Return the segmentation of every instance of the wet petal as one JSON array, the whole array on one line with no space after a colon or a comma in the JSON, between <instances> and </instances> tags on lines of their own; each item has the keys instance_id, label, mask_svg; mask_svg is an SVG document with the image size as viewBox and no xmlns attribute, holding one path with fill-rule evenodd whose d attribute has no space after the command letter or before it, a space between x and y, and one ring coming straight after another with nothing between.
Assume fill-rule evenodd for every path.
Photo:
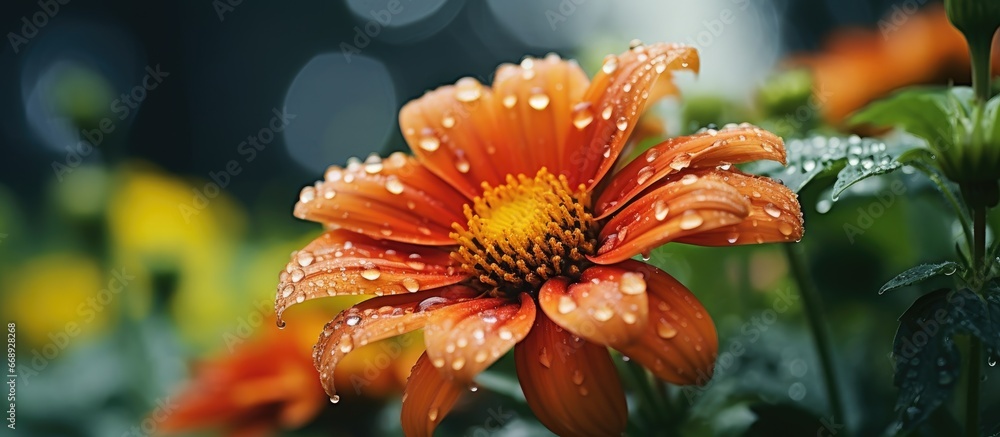
<instances>
[{"instance_id":1,"label":"wet petal","mask_svg":"<svg viewBox=\"0 0 1000 437\"><path fill-rule=\"evenodd\" d=\"M659 378L675 384L705 384L711 379L718 351L718 339L714 324L702 305L689 290L668 274L650 265L629 259L622 264L623 268L642 273L648 285L649 303L649 321L643 333L636 342L617 349L630 358L636 360L651 371Z\"/></svg>"},{"instance_id":2,"label":"wet petal","mask_svg":"<svg viewBox=\"0 0 1000 437\"><path fill-rule=\"evenodd\" d=\"M432 314L453 305L468 301L480 293L468 287L455 285L422 292L372 298L342 312L326 325L314 349L313 356L315 368L320 372L321 380L328 395L333 399L338 399L334 384L334 371L339 361L355 348L380 340L409 332L424 326Z\"/></svg>"},{"instance_id":3,"label":"wet petal","mask_svg":"<svg viewBox=\"0 0 1000 437\"><path fill-rule=\"evenodd\" d=\"M598 255L589 258L598 264L610 264L622 261L640 253L645 253L663 244L690 235L740 223L749 213L749 202L734 188L723 180L722 176L713 173L698 175L688 172L665 179L612 217L600 233Z\"/></svg>"},{"instance_id":4,"label":"wet petal","mask_svg":"<svg viewBox=\"0 0 1000 437\"><path fill-rule=\"evenodd\" d=\"M467 276L454 266L448 251L436 248L375 239L349 231L340 230L326 232L301 250L293 253L289 262L280 274L276 296L275 309L280 321L282 313L292 305L320 297L363 294L383 295L408 293L435 288L459 282Z\"/></svg>"},{"instance_id":5,"label":"wet petal","mask_svg":"<svg viewBox=\"0 0 1000 437\"><path fill-rule=\"evenodd\" d=\"M769 178L750 175L734 170L724 172L719 170L708 170L703 173L714 173L723 177L726 182L738 190L750 203L750 212L746 219L736 224L678 238L674 241L705 246L722 246L738 244L752 244L800 241L804 232L804 225L800 206L796 194L783 185Z\"/></svg>"},{"instance_id":6,"label":"wet petal","mask_svg":"<svg viewBox=\"0 0 1000 437\"><path fill-rule=\"evenodd\" d=\"M557 174L563 167L561 161L565 154L567 135L579 125L589 122L585 119L592 116L580 102L589 84L588 78L575 61L562 59L553 53L543 58L526 57L519 65L509 64L501 65L496 72L493 88L496 97L494 102L498 126L504 135L508 160L512 161L512 174L532 175L544 166Z\"/></svg>"},{"instance_id":7,"label":"wet petal","mask_svg":"<svg viewBox=\"0 0 1000 437\"><path fill-rule=\"evenodd\" d=\"M686 69L698 72L699 60L697 52L693 47L675 44L658 43L646 46L638 46L618 56L609 55L601 69L594 78L583 99L592 118L592 122L581 129L571 129L566 143L575 147L566 147L564 162L572 186L581 183L594 187L613 166L650 98L656 98L658 94L673 92L675 88L656 83L673 81L669 73L663 76L664 72Z\"/></svg>"},{"instance_id":8,"label":"wet petal","mask_svg":"<svg viewBox=\"0 0 1000 437\"><path fill-rule=\"evenodd\" d=\"M593 436L621 435L626 426L627 417L626 400L614 365L606 347L588 342L564 330L552 321L543 313L539 313L530 334L515 347L515 360L518 377L526 399L539 421L558 435Z\"/></svg>"},{"instance_id":9,"label":"wet petal","mask_svg":"<svg viewBox=\"0 0 1000 437\"><path fill-rule=\"evenodd\" d=\"M637 195L666 176L677 173L687 168L701 168L721 166L728 168L734 164L766 159L784 163L786 155L782 139L769 132L748 124L730 126L717 131L713 129L689 136L673 138L651 148L615 174L595 203L596 216L605 217L622 207Z\"/></svg>"},{"instance_id":10,"label":"wet petal","mask_svg":"<svg viewBox=\"0 0 1000 437\"><path fill-rule=\"evenodd\" d=\"M424 334L427 351L432 363L449 379L465 383L471 382L474 377L501 357L528 334L536 315L535 305L529 294L521 293L520 303L513 303L508 300L499 298L481 298L450 306L433 314L425 327Z\"/></svg>"},{"instance_id":11,"label":"wet petal","mask_svg":"<svg viewBox=\"0 0 1000 437\"><path fill-rule=\"evenodd\" d=\"M401 416L401 422L404 433L408 437L423 437L432 436L435 428L451 410L462 391L466 390L465 386L446 379L431 363L426 353L423 353L412 368L403 396Z\"/></svg>"},{"instance_id":12,"label":"wet petal","mask_svg":"<svg viewBox=\"0 0 1000 437\"><path fill-rule=\"evenodd\" d=\"M586 269L576 283L571 283L569 279L561 277L554 278L544 284L539 293L539 305L552 321L574 334L598 344L610 346L624 345L633 341L643 330L647 322L647 307L646 284L641 274L632 272L613 266L596 266Z\"/></svg>"},{"instance_id":13,"label":"wet petal","mask_svg":"<svg viewBox=\"0 0 1000 437\"><path fill-rule=\"evenodd\" d=\"M364 162L354 159L345 168L329 167L324 180L303 188L294 211L296 217L326 224L331 230L340 228L368 235L373 238L428 245L450 245L455 243L449 237L451 223L464 221L462 207L468 200L412 158L397 152L382 160L373 154Z\"/></svg>"}]
</instances>

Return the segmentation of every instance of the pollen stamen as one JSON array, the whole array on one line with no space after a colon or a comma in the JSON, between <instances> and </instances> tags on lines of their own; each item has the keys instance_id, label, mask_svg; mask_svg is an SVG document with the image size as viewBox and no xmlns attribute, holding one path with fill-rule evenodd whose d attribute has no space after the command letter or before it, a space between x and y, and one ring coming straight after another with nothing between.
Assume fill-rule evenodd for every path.
<instances>
[{"instance_id":1,"label":"pollen stamen","mask_svg":"<svg viewBox=\"0 0 1000 437\"><path fill-rule=\"evenodd\" d=\"M504 186L492 187L483 183L483 195L475 198L471 206L465 204L464 213L468 221L466 227L454 222L451 236L460 246L451 254L467 271L472 272L479 282L501 294L513 291L535 290L548 279L556 275L578 276L587 262L586 256L595 253L598 228L596 221L590 211L590 195L582 184L574 191L570 188L566 177L553 175L543 168L534 178L508 175Z\"/></svg>"}]
</instances>

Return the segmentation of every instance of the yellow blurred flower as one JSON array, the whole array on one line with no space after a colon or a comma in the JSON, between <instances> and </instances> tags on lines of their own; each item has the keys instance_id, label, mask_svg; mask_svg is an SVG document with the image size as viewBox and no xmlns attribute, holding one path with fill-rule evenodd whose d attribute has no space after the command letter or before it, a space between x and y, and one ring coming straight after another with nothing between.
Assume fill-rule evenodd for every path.
<instances>
[{"instance_id":1,"label":"yellow blurred flower","mask_svg":"<svg viewBox=\"0 0 1000 437\"><path fill-rule=\"evenodd\" d=\"M97 262L87 257L70 253L54 253L28 260L16 269L18 274L5 277L3 283L5 293L2 297L4 318L17 323L17 333L26 345L43 346L54 342L60 351L70 339L87 336L103 331L116 305L114 297L117 285L108 283L113 277L105 278Z\"/></svg>"}]
</instances>

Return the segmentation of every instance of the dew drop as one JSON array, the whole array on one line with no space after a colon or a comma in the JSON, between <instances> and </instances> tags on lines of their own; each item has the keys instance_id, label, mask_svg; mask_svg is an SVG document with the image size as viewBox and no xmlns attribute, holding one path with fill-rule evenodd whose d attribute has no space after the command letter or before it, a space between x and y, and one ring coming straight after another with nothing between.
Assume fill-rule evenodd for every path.
<instances>
[{"instance_id":1,"label":"dew drop","mask_svg":"<svg viewBox=\"0 0 1000 437\"><path fill-rule=\"evenodd\" d=\"M548 95L544 93L542 89L534 89L528 100L529 106L536 110L543 110L549 105L550 99Z\"/></svg>"},{"instance_id":2,"label":"dew drop","mask_svg":"<svg viewBox=\"0 0 1000 437\"><path fill-rule=\"evenodd\" d=\"M452 363L452 369L457 371L463 368L466 362L465 358L461 357L463 356L457 356Z\"/></svg>"},{"instance_id":3,"label":"dew drop","mask_svg":"<svg viewBox=\"0 0 1000 437\"><path fill-rule=\"evenodd\" d=\"M645 159L647 163L651 163L657 159L660 155L660 153L659 149L655 148L651 148L646 152Z\"/></svg>"},{"instance_id":4,"label":"dew drop","mask_svg":"<svg viewBox=\"0 0 1000 437\"><path fill-rule=\"evenodd\" d=\"M778 225L778 229L781 234L785 236L789 236L793 233L794 229L792 225L786 222L780 222Z\"/></svg>"},{"instance_id":5,"label":"dew drop","mask_svg":"<svg viewBox=\"0 0 1000 437\"><path fill-rule=\"evenodd\" d=\"M738 240L740 236L741 235L737 232L733 232L727 236L727 242L730 244L735 244Z\"/></svg>"},{"instance_id":6,"label":"dew drop","mask_svg":"<svg viewBox=\"0 0 1000 437\"><path fill-rule=\"evenodd\" d=\"M997 363L996 357L991 355L988 359L987 362L988 366L993 367L995 367Z\"/></svg>"},{"instance_id":7,"label":"dew drop","mask_svg":"<svg viewBox=\"0 0 1000 437\"><path fill-rule=\"evenodd\" d=\"M704 223L704 219L700 215L693 211L687 211L683 215L679 224L680 229L685 230L691 230L696 228L700 226Z\"/></svg>"},{"instance_id":8,"label":"dew drop","mask_svg":"<svg viewBox=\"0 0 1000 437\"><path fill-rule=\"evenodd\" d=\"M506 96L502 99L502 103L505 108L510 109L514 107L516 105L517 101L517 96L512 94Z\"/></svg>"},{"instance_id":9,"label":"dew drop","mask_svg":"<svg viewBox=\"0 0 1000 437\"><path fill-rule=\"evenodd\" d=\"M686 174L680 180L683 185L689 185L693 184L698 180L698 176L693 174Z\"/></svg>"},{"instance_id":10,"label":"dew drop","mask_svg":"<svg viewBox=\"0 0 1000 437\"><path fill-rule=\"evenodd\" d=\"M608 105L602 110L601 114L601 118L605 120L609 120L612 114L613 109L612 106Z\"/></svg>"},{"instance_id":11,"label":"dew drop","mask_svg":"<svg viewBox=\"0 0 1000 437\"><path fill-rule=\"evenodd\" d=\"M295 288L291 285L287 285L281 289L281 295L283 298L287 298L293 293L294 289Z\"/></svg>"},{"instance_id":12,"label":"dew drop","mask_svg":"<svg viewBox=\"0 0 1000 437\"><path fill-rule=\"evenodd\" d=\"M778 218L781 214L781 210L771 203L769 203L765 205L764 210L768 215L774 218Z\"/></svg>"},{"instance_id":13,"label":"dew drop","mask_svg":"<svg viewBox=\"0 0 1000 437\"><path fill-rule=\"evenodd\" d=\"M436 408L431 408L428 413L428 418L431 422L435 422L437 420L438 416L438 409Z\"/></svg>"},{"instance_id":14,"label":"dew drop","mask_svg":"<svg viewBox=\"0 0 1000 437\"><path fill-rule=\"evenodd\" d=\"M590 108L591 106L590 102L581 102L574 107L573 112L573 123L576 128L581 130L588 126L593 120L593 115Z\"/></svg>"},{"instance_id":15,"label":"dew drop","mask_svg":"<svg viewBox=\"0 0 1000 437\"><path fill-rule=\"evenodd\" d=\"M440 146L440 140L431 132L426 134L420 139L418 144L420 148L426 151L431 152L436 151Z\"/></svg>"},{"instance_id":16,"label":"dew drop","mask_svg":"<svg viewBox=\"0 0 1000 437\"><path fill-rule=\"evenodd\" d=\"M657 325L657 333L661 338L666 339L670 339L675 337L678 332L676 328L664 319L660 319L659 323Z\"/></svg>"},{"instance_id":17,"label":"dew drop","mask_svg":"<svg viewBox=\"0 0 1000 437\"><path fill-rule=\"evenodd\" d=\"M401 194L404 190L404 186L400 180L395 175L391 175L386 178L385 186L386 190L393 194Z\"/></svg>"},{"instance_id":18,"label":"dew drop","mask_svg":"<svg viewBox=\"0 0 1000 437\"><path fill-rule=\"evenodd\" d=\"M411 277L407 277L402 280L402 284L405 289L410 292L415 292L419 290L419 284L416 279Z\"/></svg>"},{"instance_id":19,"label":"dew drop","mask_svg":"<svg viewBox=\"0 0 1000 437\"><path fill-rule=\"evenodd\" d=\"M457 80L455 87L455 96L457 100L467 103L479 99L482 93L482 86L476 79L468 77Z\"/></svg>"},{"instance_id":20,"label":"dew drop","mask_svg":"<svg viewBox=\"0 0 1000 437\"><path fill-rule=\"evenodd\" d=\"M636 178L636 183L640 185L644 184L655 174L655 170L650 166L643 166L638 172Z\"/></svg>"},{"instance_id":21,"label":"dew drop","mask_svg":"<svg viewBox=\"0 0 1000 437\"><path fill-rule=\"evenodd\" d=\"M453 128L456 122L455 118L449 114L443 117L441 123L444 128Z\"/></svg>"},{"instance_id":22,"label":"dew drop","mask_svg":"<svg viewBox=\"0 0 1000 437\"><path fill-rule=\"evenodd\" d=\"M337 404L340 400L340 396L335 394L329 398L331 403L333 404Z\"/></svg>"},{"instance_id":23,"label":"dew drop","mask_svg":"<svg viewBox=\"0 0 1000 437\"><path fill-rule=\"evenodd\" d=\"M572 376L572 380L574 384L579 385L581 385L584 381L584 377L583 373L579 370L575 370Z\"/></svg>"},{"instance_id":24,"label":"dew drop","mask_svg":"<svg viewBox=\"0 0 1000 437\"><path fill-rule=\"evenodd\" d=\"M375 280L379 278L381 273L378 267L373 264L364 269L361 273L362 277L368 280Z\"/></svg>"},{"instance_id":25,"label":"dew drop","mask_svg":"<svg viewBox=\"0 0 1000 437\"><path fill-rule=\"evenodd\" d=\"M542 347L539 353L539 363L546 368L551 368L551 359L549 356L546 348Z\"/></svg>"},{"instance_id":26,"label":"dew drop","mask_svg":"<svg viewBox=\"0 0 1000 437\"><path fill-rule=\"evenodd\" d=\"M303 295L297 295L295 299L296 303L300 303L304 302L305 298L305 296Z\"/></svg>"},{"instance_id":27,"label":"dew drop","mask_svg":"<svg viewBox=\"0 0 1000 437\"><path fill-rule=\"evenodd\" d=\"M303 203L308 203L315 199L316 191L313 186L305 186L300 192L300 201Z\"/></svg>"},{"instance_id":28,"label":"dew drop","mask_svg":"<svg viewBox=\"0 0 1000 437\"><path fill-rule=\"evenodd\" d=\"M618 65L618 60L617 56L613 55L608 55L604 60L602 67L602 71L606 74L611 74L617 69Z\"/></svg>"},{"instance_id":29,"label":"dew drop","mask_svg":"<svg viewBox=\"0 0 1000 437\"><path fill-rule=\"evenodd\" d=\"M616 126L619 131L624 131L627 129L628 125L628 120L624 117L619 117L616 123Z\"/></svg>"},{"instance_id":30,"label":"dew drop","mask_svg":"<svg viewBox=\"0 0 1000 437\"><path fill-rule=\"evenodd\" d=\"M301 269L297 269L293 270L290 276L292 282L295 283L299 282L304 278L305 274L303 270Z\"/></svg>"},{"instance_id":31,"label":"dew drop","mask_svg":"<svg viewBox=\"0 0 1000 437\"><path fill-rule=\"evenodd\" d=\"M592 315L594 319L603 322L610 320L614 315L613 309L607 306L603 306L594 310Z\"/></svg>"},{"instance_id":32,"label":"dew drop","mask_svg":"<svg viewBox=\"0 0 1000 437\"><path fill-rule=\"evenodd\" d=\"M673 169L678 171L687 167L690 165L692 156L687 153L683 153L674 157L669 164L669 167Z\"/></svg>"},{"instance_id":33,"label":"dew drop","mask_svg":"<svg viewBox=\"0 0 1000 437\"><path fill-rule=\"evenodd\" d=\"M566 295L562 295L564 296L560 296L558 304L557 309L560 314L567 314L571 312L577 308L577 305L573 299Z\"/></svg>"},{"instance_id":34,"label":"dew drop","mask_svg":"<svg viewBox=\"0 0 1000 437\"><path fill-rule=\"evenodd\" d=\"M470 172L471 165L468 160L461 156L458 156L455 161L455 167L459 172L464 174Z\"/></svg>"},{"instance_id":35,"label":"dew drop","mask_svg":"<svg viewBox=\"0 0 1000 437\"><path fill-rule=\"evenodd\" d=\"M356 326L361 321L361 317L360 316L356 314L352 314L352 315L347 316L345 320L345 324L348 326Z\"/></svg>"}]
</instances>

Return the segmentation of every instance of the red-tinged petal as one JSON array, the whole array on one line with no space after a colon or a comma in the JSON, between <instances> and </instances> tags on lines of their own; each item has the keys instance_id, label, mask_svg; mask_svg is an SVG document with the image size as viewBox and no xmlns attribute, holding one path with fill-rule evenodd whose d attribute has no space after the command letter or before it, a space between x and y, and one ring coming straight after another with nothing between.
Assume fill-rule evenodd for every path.
<instances>
[{"instance_id":1,"label":"red-tinged petal","mask_svg":"<svg viewBox=\"0 0 1000 437\"><path fill-rule=\"evenodd\" d=\"M800 206L796 194L783 185L769 178L750 175L734 170L728 171L708 170L704 173L715 173L721 176L747 199L751 205L749 215L740 223L682 237L674 240L678 242L708 246L721 246L741 244L753 244L800 241L804 232L804 225Z\"/></svg>"},{"instance_id":2,"label":"red-tinged petal","mask_svg":"<svg viewBox=\"0 0 1000 437\"><path fill-rule=\"evenodd\" d=\"M470 383L476 375L501 357L528 334L536 315L535 303L528 294L522 293L518 304L502 298L480 298L453 305L433 313L427 322L424 332L427 353L433 365L439 369L446 378L463 383Z\"/></svg>"},{"instance_id":3,"label":"red-tinged petal","mask_svg":"<svg viewBox=\"0 0 1000 437\"><path fill-rule=\"evenodd\" d=\"M411 371L403 396L401 416L401 423L404 433L408 437L431 437L435 428L451 410L462 391L466 390L466 386L447 379L433 365L425 352L419 358Z\"/></svg>"},{"instance_id":4,"label":"red-tinged petal","mask_svg":"<svg viewBox=\"0 0 1000 437\"><path fill-rule=\"evenodd\" d=\"M566 144L573 146L566 148L564 161L572 187L581 183L593 188L613 166L650 98L650 91L661 94L675 89L656 85L663 72L686 69L698 72L699 60L696 49L684 45L659 43L646 46L638 46L618 56L609 55L602 68L594 78L582 101L590 104L582 104L579 108L591 117L591 122L570 130ZM667 75L661 79L669 82L673 78Z\"/></svg>"},{"instance_id":5,"label":"red-tinged petal","mask_svg":"<svg viewBox=\"0 0 1000 437\"><path fill-rule=\"evenodd\" d=\"M781 138L769 132L748 124L738 125L734 125L720 130L707 130L698 134L671 139L651 148L614 175L595 203L595 215L599 218L605 217L624 206L631 199L666 176L677 173L687 168L701 168L732 165L758 160L772 160L784 163L787 155Z\"/></svg>"},{"instance_id":6,"label":"red-tinged petal","mask_svg":"<svg viewBox=\"0 0 1000 437\"><path fill-rule=\"evenodd\" d=\"M687 172L666 179L612 217L602 230L599 239L598 255L590 257L592 261L601 264L610 264L619 262L641 253L645 253L662 244L690 235L739 223L749 214L749 202L720 176L712 173L700 176Z\"/></svg>"},{"instance_id":7,"label":"red-tinged petal","mask_svg":"<svg viewBox=\"0 0 1000 437\"><path fill-rule=\"evenodd\" d=\"M627 421L626 400L614 365L606 347L591 343L567 332L552 321L543 313L539 313L530 334L515 347L515 360L518 377L527 402L541 423L557 434L567 436L619 436L624 431Z\"/></svg>"},{"instance_id":8,"label":"red-tinged petal","mask_svg":"<svg viewBox=\"0 0 1000 437\"><path fill-rule=\"evenodd\" d=\"M372 154L365 162L354 159L345 168L329 167L324 180L303 188L294 211L296 217L323 223L333 229L342 228L377 238L424 245L450 245L455 243L449 237L451 223L464 221L462 206L468 201L464 196L437 177L413 158L397 152L383 160Z\"/></svg>"},{"instance_id":9,"label":"red-tinged petal","mask_svg":"<svg viewBox=\"0 0 1000 437\"><path fill-rule=\"evenodd\" d=\"M711 379L718 351L718 338L714 324L702 305L690 291L668 274L650 265L632 260L621 263L619 267L644 274L649 298L649 321L643 333L636 342L617 349L630 358L636 360L661 379L677 384L705 384Z\"/></svg>"},{"instance_id":10,"label":"red-tinged petal","mask_svg":"<svg viewBox=\"0 0 1000 437\"><path fill-rule=\"evenodd\" d=\"M495 97L493 101L499 128L504 137L505 152L513 174L533 175L543 166L558 174L563 167L561 163L567 146L566 139L574 119L580 112L574 112L589 84L587 76L574 61L563 60L553 53L542 59L527 57L518 65L509 64L501 65L496 71L493 89Z\"/></svg>"},{"instance_id":11,"label":"red-tinged petal","mask_svg":"<svg viewBox=\"0 0 1000 437\"><path fill-rule=\"evenodd\" d=\"M568 278L558 277L547 281L541 288L538 298L540 307L552 321L574 334L594 343L609 346L625 345L636 339L644 329L647 322L647 307L646 284L641 274L632 272L613 266L596 266L586 269L576 283L571 283Z\"/></svg>"},{"instance_id":12,"label":"red-tinged petal","mask_svg":"<svg viewBox=\"0 0 1000 437\"><path fill-rule=\"evenodd\" d=\"M290 306L320 297L364 294L383 295L408 293L435 288L456 283L468 277L457 268L447 251L433 247L414 245L384 240L376 240L364 235L342 230L326 232L301 250L294 253L286 267L280 274L275 303L275 309L280 322L282 313Z\"/></svg>"},{"instance_id":13,"label":"red-tinged petal","mask_svg":"<svg viewBox=\"0 0 1000 437\"><path fill-rule=\"evenodd\" d=\"M333 399L338 399L334 384L334 371L339 361L355 348L380 340L409 332L424 327L432 313L472 299L480 293L468 287L454 285L429 291L372 298L342 312L326 325L314 349L313 359L327 393Z\"/></svg>"}]
</instances>

